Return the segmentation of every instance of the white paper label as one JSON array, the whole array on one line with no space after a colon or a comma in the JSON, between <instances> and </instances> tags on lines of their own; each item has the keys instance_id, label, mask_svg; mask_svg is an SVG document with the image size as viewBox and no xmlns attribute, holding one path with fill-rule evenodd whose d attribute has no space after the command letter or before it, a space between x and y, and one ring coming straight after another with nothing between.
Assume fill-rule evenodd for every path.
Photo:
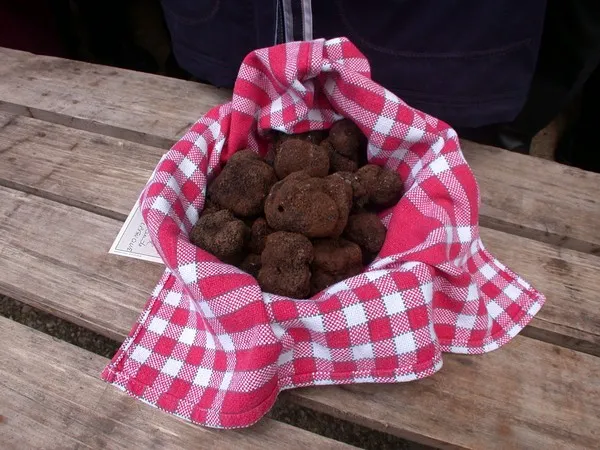
<instances>
[{"instance_id":1,"label":"white paper label","mask_svg":"<svg viewBox=\"0 0 600 450\"><path fill-rule=\"evenodd\" d=\"M157 252L150 239L147 227L143 221L139 201L133 207L111 247L108 253L159 263L163 263L162 259Z\"/></svg>"}]
</instances>

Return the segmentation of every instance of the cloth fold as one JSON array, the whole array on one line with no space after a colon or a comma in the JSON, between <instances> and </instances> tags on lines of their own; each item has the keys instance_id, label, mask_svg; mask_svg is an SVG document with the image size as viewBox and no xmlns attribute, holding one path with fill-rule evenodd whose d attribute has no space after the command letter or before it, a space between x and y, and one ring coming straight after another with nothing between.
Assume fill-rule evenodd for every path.
<instances>
[{"instance_id":1,"label":"cloth fold","mask_svg":"<svg viewBox=\"0 0 600 450\"><path fill-rule=\"evenodd\" d=\"M255 51L246 57L240 69L231 102L214 108L197 121L159 162L141 197L141 209L152 240L167 267L133 330L101 377L137 398L190 421L209 427L230 428L249 426L267 413L281 390L303 386L373 382L382 383L410 381L431 375L442 367L442 352L477 354L493 350L511 340L542 307L545 297L487 252L479 237L478 218L479 196L477 183L461 152L457 135L447 124L412 108L370 78L369 63L346 38L290 43ZM187 236L204 205L207 184L234 152L247 148L265 156L271 130L294 133L327 128L344 116L354 121L368 138L368 161L399 172L406 192L398 204L380 215L389 232L380 254L363 273L343 281L304 301L263 293L254 278L191 244Z\"/></svg>"}]
</instances>

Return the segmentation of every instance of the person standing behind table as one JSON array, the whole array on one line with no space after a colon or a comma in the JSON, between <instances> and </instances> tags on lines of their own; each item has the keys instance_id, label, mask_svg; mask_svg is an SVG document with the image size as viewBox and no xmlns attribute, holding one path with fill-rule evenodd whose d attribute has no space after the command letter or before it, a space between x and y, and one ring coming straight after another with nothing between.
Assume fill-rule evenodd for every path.
<instances>
[{"instance_id":1,"label":"person standing behind table","mask_svg":"<svg viewBox=\"0 0 600 450\"><path fill-rule=\"evenodd\" d=\"M524 153L529 153L533 137L548 125L562 112L573 106L580 106L568 115L567 125L554 156L557 161L600 173L600 153L596 149L597 131L600 120L600 109L598 105L600 98L600 8L597 0L579 0L575 1L549 0L547 7L538 61L533 80L526 102L516 119L509 123L500 124L480 130L479 137L485 143Z\"/></svg>"},{"instance_id":2,"label":"person standing behind table","mask_svg":"<svg viewBox=\"0 0 600 450\"><path fill-rule=\"evenodd\" d=\"M200 80L222 87L232 87L241 61L252 50L284 42L346 36L365 54L371 63L373 79L392 91L409 104L441 119L456 127L476 127L513 120L524 103L535 66L547 0L373 0L367 1L353 0L162 0L162 5L174 48L174 53L179 65Z\"/></svg>"}]
</instances>

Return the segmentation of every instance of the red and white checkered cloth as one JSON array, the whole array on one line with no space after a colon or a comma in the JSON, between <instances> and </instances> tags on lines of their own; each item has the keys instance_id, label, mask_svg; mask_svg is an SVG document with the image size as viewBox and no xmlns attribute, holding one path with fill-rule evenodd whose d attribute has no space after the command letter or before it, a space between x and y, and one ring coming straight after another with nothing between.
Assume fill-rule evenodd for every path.
<instances>
[{"instance_id":1,"label":"red and white checkered cloth","mask_svg":"<svg viewBox=\"0 0 600 450\"><path fill-rule=\"evenodd\" d=\"M140 200L152 241L168 267L128 338L102 375L104 379L140 399L173 414L205 426L225 428L246 427L257 421L270 409L280 391L301 386L373 382L382 383L410 381L431 375L442 367L442 352L477 354L497 349L517 334L541 308L545 298L486 251L478 235L478 186L461 152L455 131L443 122L414 109L370 79L369 63L353 44L344 38L291 43L255 51L247 56L241 66L231 103L216 107L202 117L160 161ZM389 231L381 253L365 272L334 285L308 300L299 300L263 293L254 278L189 243L188 234L204 204L207 183L234 152L248 147L263 155L267 152L266 133L272 129L290 133L327 128L342 117L351 118L369 139L368 160L399 172L406 192L400 202L381 216Z\"/></svg>"}]
</instances>

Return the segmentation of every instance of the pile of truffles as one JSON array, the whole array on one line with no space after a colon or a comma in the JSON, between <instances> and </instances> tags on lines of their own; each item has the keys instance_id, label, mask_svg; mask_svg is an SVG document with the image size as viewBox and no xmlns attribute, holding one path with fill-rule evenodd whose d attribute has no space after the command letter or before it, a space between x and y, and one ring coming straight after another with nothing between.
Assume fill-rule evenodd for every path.
<instances>
[{"instance_id":1,"label":"pile of truffles","mask_svg":"<svg viewBox=\"0 0 600 450\"><path fill-rule=\"evenodd\" d=\"M267 162L251 151L245 150L235 153L208 187L206 204L198 221L190 232L190 241L225 262L236 266L257 278L263 291L295 298L307 298L344 279L361 273L379 252L385 240L386 230L376 213L397 203L402 194L402 183L397 173L376 165L366 164L366 139L355 124L347 119L335 123L329 131L315 131L294 135L278 134L273 137L272 160Z\"/></svg>"}]
</instances>

